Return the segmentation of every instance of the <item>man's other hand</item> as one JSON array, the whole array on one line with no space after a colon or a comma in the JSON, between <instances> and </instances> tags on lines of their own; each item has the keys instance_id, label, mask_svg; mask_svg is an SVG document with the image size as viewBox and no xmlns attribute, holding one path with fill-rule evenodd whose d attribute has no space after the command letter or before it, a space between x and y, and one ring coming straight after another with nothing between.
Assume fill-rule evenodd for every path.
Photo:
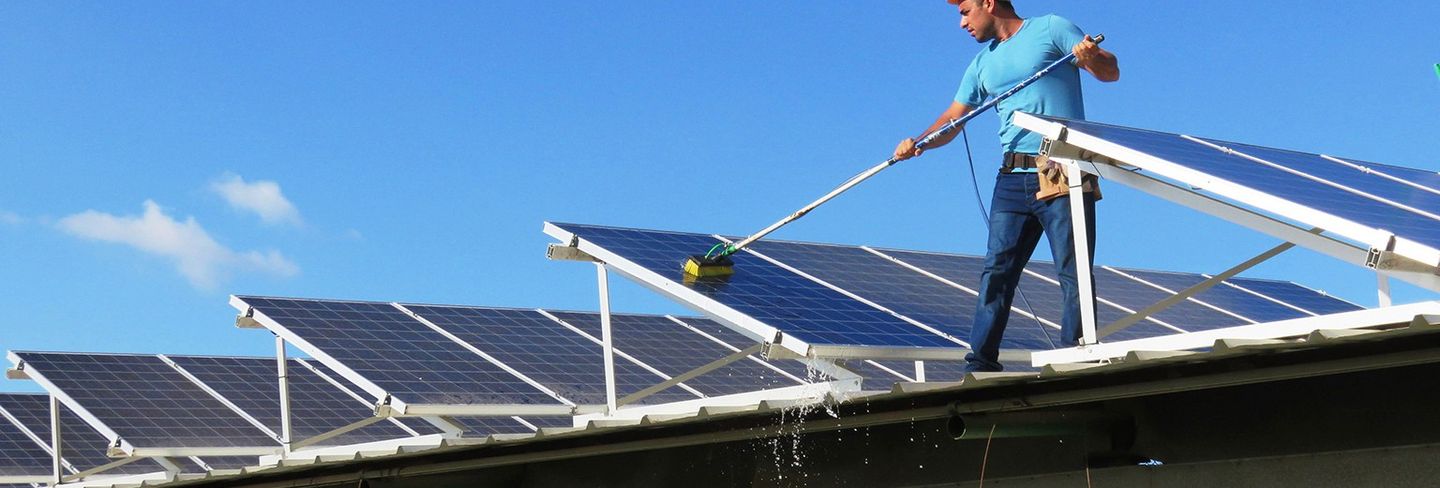
<instances>
[{"instance_id":1,"label":"man's other hand","mask_svg":"<svg viewBox=\"0 0 1440 488\"><path fill-rule=\"evenodd\" d=\"M1086 35L1083 41L1076 44L1071 50L1075 54L1077 66L1085 67L1091 66L1100 54L1101 50L1091 36Z\"/></svg>"}]
</instances>

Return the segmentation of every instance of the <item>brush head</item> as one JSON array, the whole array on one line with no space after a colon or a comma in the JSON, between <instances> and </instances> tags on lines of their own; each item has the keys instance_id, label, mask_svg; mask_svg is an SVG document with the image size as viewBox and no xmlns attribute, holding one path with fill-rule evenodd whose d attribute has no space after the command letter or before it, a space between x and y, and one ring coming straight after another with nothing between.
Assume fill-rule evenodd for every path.
<instances>
[{"instance_id":1,"label":"brush head","mask_svg":"<svg viewBox=\"0 0 1440 488\"><path fill-rule=\"evenodd\" d=\"M725 277L733 274L733 261L726 255L714 256L692 255L684 262L683 269L687 277L704 278Z\"/></svg>"}]
</instances>

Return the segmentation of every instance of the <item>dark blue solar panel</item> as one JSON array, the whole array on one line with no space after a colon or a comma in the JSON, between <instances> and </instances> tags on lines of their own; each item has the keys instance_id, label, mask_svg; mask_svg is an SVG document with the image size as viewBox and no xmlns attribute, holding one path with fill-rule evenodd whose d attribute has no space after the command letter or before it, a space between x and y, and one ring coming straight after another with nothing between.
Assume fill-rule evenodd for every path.
<instances>
[{"instance_id":1,"label":"dark blue solar panel","mask_svg":"<svg viewBox=\"0 0 1440 488\"><path fill-rule=\"evenodd\" d=\"M534 310L525 310L448 306L414 305L406 304L407 308L502 362L551 389L564 398L578 404L600 405L606 403L606 387L602 347ZM618 356L615 361L617 394L620 398L665 380L661 377ZM640 403L661 403L697 399L696 395L677 387L644 398Z\"/></svg>"},{"instance_id":2,"label":"dark blue solar panel","mask_svg":"<svg viewBox=\"0 0 1440 488\"><path fill-rule=\"evenodd\" d=\"M1288 282L1255 279L1235 278L1227 281L1246 290L1260 294L1319 315L1354 311L1364 309L1359 306L1331 296Z\"/></svg>"},{"instance_id":3,"label":"dark blue solar panel","mask_svg":"<svg viewBox=\"0 0 1440 488\"><path fill-rule=\"evenodd\" d=\"M344 366L405 402L412 404L561 404L555 399L390 305L385 303L311 300L253 297L240 297L244 302L324 352Z\"/></svg>"},{"instance_id":4,"label":"dark blue solar panel","mask_svg":"<svg viewBox=\"0 0 1440 488\"><path fill-rule=\"evenodd\" d=\"M1440 215L1440 194L1430 192L1390 179L1323 158L1319 155L1202 138L1213 144L1228 148L1265 161L1362 192L1435 215ZM1395 212L1409 215L1411 211L1395 208ZM1440 226L1440 220L1431 217L1431 225ZM1406 171L1402 175L1411 175L1415 171Z\"/></svg>"},{"instance_id":5,"label":"dark blue solar panel","mask_svg":"<svg viewBox=\"0 0 1440 488\"><path fill-rule=\"evenodd\" d=\"M38 444L24 433L19 427L0 417L0 476L39 476L49 474L52 468L52 457ZM0 405L5 407L9 405Z\"/></svg>"},{"instance_id":6,"label":"dark blue solar panel","mask_svg":"<svg viewBox=\"0 0 1440 488\"><path fill-rule=\"evenodd\" d=\"M186 378L158 357L145 355L126 355L16 352L23 361L136 447L258 447L279 446L277 442Z\"/></svg>"},{"instance_id":7,"label":"dark blue solar panel","mask_svg":"<svg viewBox=\"0 0 1440 488\"><path fill-rule=\"evenodd\" d=\"M1120 274L1109 269L1095 268L1095 276L1097 293L1118 304L1137 311L1170 297L1173 293L1168 293ZM1246 325L1251 323L1237 317L1225 314L1191 301L1182 301L1151 315L1157 319L1190 332L1216 328Z\"/></svg>"},{"instance_id":8,"label":"dark blue solar panel","mask_svg":"<svg viewBox=\"0 0 1440 488\"><path fill-rule=\"evenodd\" d=\"M885 249L883 253L930 272L945 279L977 291L984 264L981 257ZM1063 316L1063 303L1062 292L1058 285L1030 274L1022 274L1019 289L1012 304L1012 310L1029 312L1054 324L1060 324ZM1053 337L1058 345L1059 336L1056 328L1037 322L1030 317L1012 312L1007 328L1006 335L1016 330L1027 330L1036 335L1042 330ZM1112 340L1132 339L1172 333L1175 331L1150 322L1142 322L1111 336ZM1124 317L1130 313L1101 302L1097 307L1097 321L1101 324L1109 323ZM1052 262L1032 261L1026 269L1055 280ZM973 309L969 316L973 320ZM1047 341L1045 348L1051 348Z\"/></svg>"},{"instance_id":9,"label":"dark blue solar panel","mask_svg":"<svg viewBox=\"0 0 1440 488\"><path fill-rule=\"evenodd\" d=\"M222 396L278 434L283 429L275 358L262 358L167 356ZM292 359L287 370L293 440L299 441L337 429L373 416L373 409L359 402L296 361ZM409 433L391 423L382 421L323 441L319 445L343 445L409 437Z\"/></svg>"},{"instance_id":10,"label":"dark blue solar panel","mask_svg":"<svg viewBox=\"0 0 1440 488\"><path fill-rule=\"evenodd\" d=\"M977 296L857 247L786 242L769 242L759 241L750 248L894 311L947 333L961 340L968 339L977 303ZM1034 327L1018 327L1007 331L1000 347L1011 349L1049 349L1055 336L1047 338L1048 330Z\"/></svg>"},{"instance_id":11,"label":"dark blue solar panel","mask_svg":"<svg viewBox=\"0 0 1440 488\"><path fill-rule=\"evenodd\" d=\"M109 444L107 439L72 412L69 408L62 405L61 425L64 459L80 470L87 470L112 462L105 454ZM49 445L51 432L49 396L42 394L18 394L0 394L0 407L17 419L22 426L38 436ZM162 471L162 467L149 459L138 461L108 470L107 474L132 474ZM0 446L0 455L4 455L7 450Z\"/></svg>"},{"instance_id":12,"label":"dark blue solar panel","mask_svg":"<svg viewBox=\"0 0 1440 488\"><path fill-rule=\"evenodd\" d=\"M1337 158L1366 168L1373 171L1397 178L1432 189L1440 189L1440 174L1433 170L1426 170L1355 160L1347 158Z\"/></svg>"},{"instance_id":13,"label":"dark blue solar panel","mask_svg":"<svg viewBox=\"0 0 1440 488\"><path fill-rule=\"evenodd\" d=\"M663 316L612 314L612 335L616 349L623 351L672 377L683 374L732 354L731 350L691 331ZM684 382L687 385L711 396L757 391L765 389L798 385L798 383L746 358ZM551 312L557 317L582 329L590 330L599 327L600 316L593 313Z\"/></svg>"},{"instance_id":14,"label":"dark blue solar panel","mask_svg":"<svg viewBox=\"0 0 1440 488\"><path fill-rule=\"evenodd\" d=\"M1440 249L1440 223L1434 219L1402 210L1391 205L1329 186L1308 181L1287 172L1234 155L1227 154L1199 143L1184 139L1178 135L1075 120L1052 119L1076 130L1249 188L1370 227L1394 232L1398 236Z\"/></svg>"},{"instance_id":15,"label":"dark blue solar panel","mask_svg":"<svg viewBox=\"0 0 1440 488\"><path fill-rule=\"evenodd\" d=\"M1309 315L1291 308L1229 286L1218 284L1192 297L1195 299L1225 310L1235 313L1258 322L1267 322L1304 317ZM1151 283L1165 287L1173 292L1178 292L1207 280L1205 276L1192 274L1152 271L1125 270L1126 273Z\"/></svg>"},{"instance_id":16,"label":"dark blue solar panel","mask_svg":"<svg viewBox=\"0 0 1440 488\"><path fill-rule=\"evenodd\" d=\"M954 343L938 335L927 332L884 312L864 304L747 253L735 255L736 272L725 281L704 281L685 285L734 309L810 344L894 347L957 347ZM719 241L706 235L602 227L571 224L553 224L561 228L679 284L684 284L682 264L689 255L702 254Z\"/></svg>"}]
</instances>

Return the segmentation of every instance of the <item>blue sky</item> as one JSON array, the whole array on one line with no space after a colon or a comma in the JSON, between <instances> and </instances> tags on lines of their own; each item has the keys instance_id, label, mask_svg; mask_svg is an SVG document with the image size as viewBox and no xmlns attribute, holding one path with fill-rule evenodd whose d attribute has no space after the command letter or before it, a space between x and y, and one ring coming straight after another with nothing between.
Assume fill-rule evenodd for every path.
<instances>
[{"instance_id":1,"label":"blue sky","mask_svg":"<svg viewBox=\"0 0 1440 488\"><path fill-rule=\"evenodd\" d=\"M585 309L596 308L592 267L544 260L543 220L741 234L753 232L887 156L896 141L921 130L945 107L977 45L958 28L958 14L941 0L897 2L485 2L408 4L296 2L0 3L0 163L0 349L269 354L273 345L264 333L233 328L230 293ZM1295 2L1076 2L1017 1L1022 16L1059 12L1090 32L1104 32L1124 71L1119 84L1085 83L1088 113L1095 120L1440 170L1431 150L1440 98L1434 2L1402 2L1377 13L1360 4ZM980 254L985 238L959 145L899 165L780 232L776 237ZM1276 243L1242 228L1112 185L1101 207L1099 263L1216 273ZM1248 274L1297 281L1369 306L1375 303L1373 274L1297 249ZM994 117L981 117L969 129L986 197L998 153ZM628 283L615 290L617 309L676 313L680 308ZM1398 302L1434 299L1434 293L1398 286Z\"/></svg>"}]
</instances>

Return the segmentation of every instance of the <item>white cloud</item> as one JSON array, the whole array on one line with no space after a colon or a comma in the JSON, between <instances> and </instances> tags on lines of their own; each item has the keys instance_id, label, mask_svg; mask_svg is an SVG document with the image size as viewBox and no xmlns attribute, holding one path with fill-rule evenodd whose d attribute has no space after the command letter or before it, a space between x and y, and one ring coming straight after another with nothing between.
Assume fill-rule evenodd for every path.
<instances>
[{"instance_id":1,"label":"white cloud","mask_svg":"<svg viewBox=\"0 0 1440 488\"><path fill-rule=\"evenodd\" d=\"M211 185L211 189L224 198L232 208L256 213L265 224L289 224L298 226L302 224L298 210L283 194L278 183L267 180L259 180L247 183L240 175L226 173L221 180Z\"/></svg>"},{"instance_id":2,"label":"white cloud","mask_svg":"<svg viewBox=\"0 0 1440 488\"><path fill-rule=\"evenodd\" d=\"M13 212L2 210L0 210L0 224L11 225L19 225L25 222L25 219L19 215Z\"/></svg>"},{"instance_id":3,"label":"white cloud","mask_svg":"<svg viewBox=\"0 0 1440 488\"><path fill-rule=\"evenodd\" d=\"M277 251L261 252L256 251L236 252L218 243L191 216L180 222L168 215L153 201L147 200L143 203L144 213L138 216L119 216L91 210L65 217L58 221L57 226L67 233L87 239L127 245L148 253L171 259L181 274L197 287L210 289L216 286L233 271L254 271L288 277L299 273L299 268Z\"/></svg>"}]
</instances>

